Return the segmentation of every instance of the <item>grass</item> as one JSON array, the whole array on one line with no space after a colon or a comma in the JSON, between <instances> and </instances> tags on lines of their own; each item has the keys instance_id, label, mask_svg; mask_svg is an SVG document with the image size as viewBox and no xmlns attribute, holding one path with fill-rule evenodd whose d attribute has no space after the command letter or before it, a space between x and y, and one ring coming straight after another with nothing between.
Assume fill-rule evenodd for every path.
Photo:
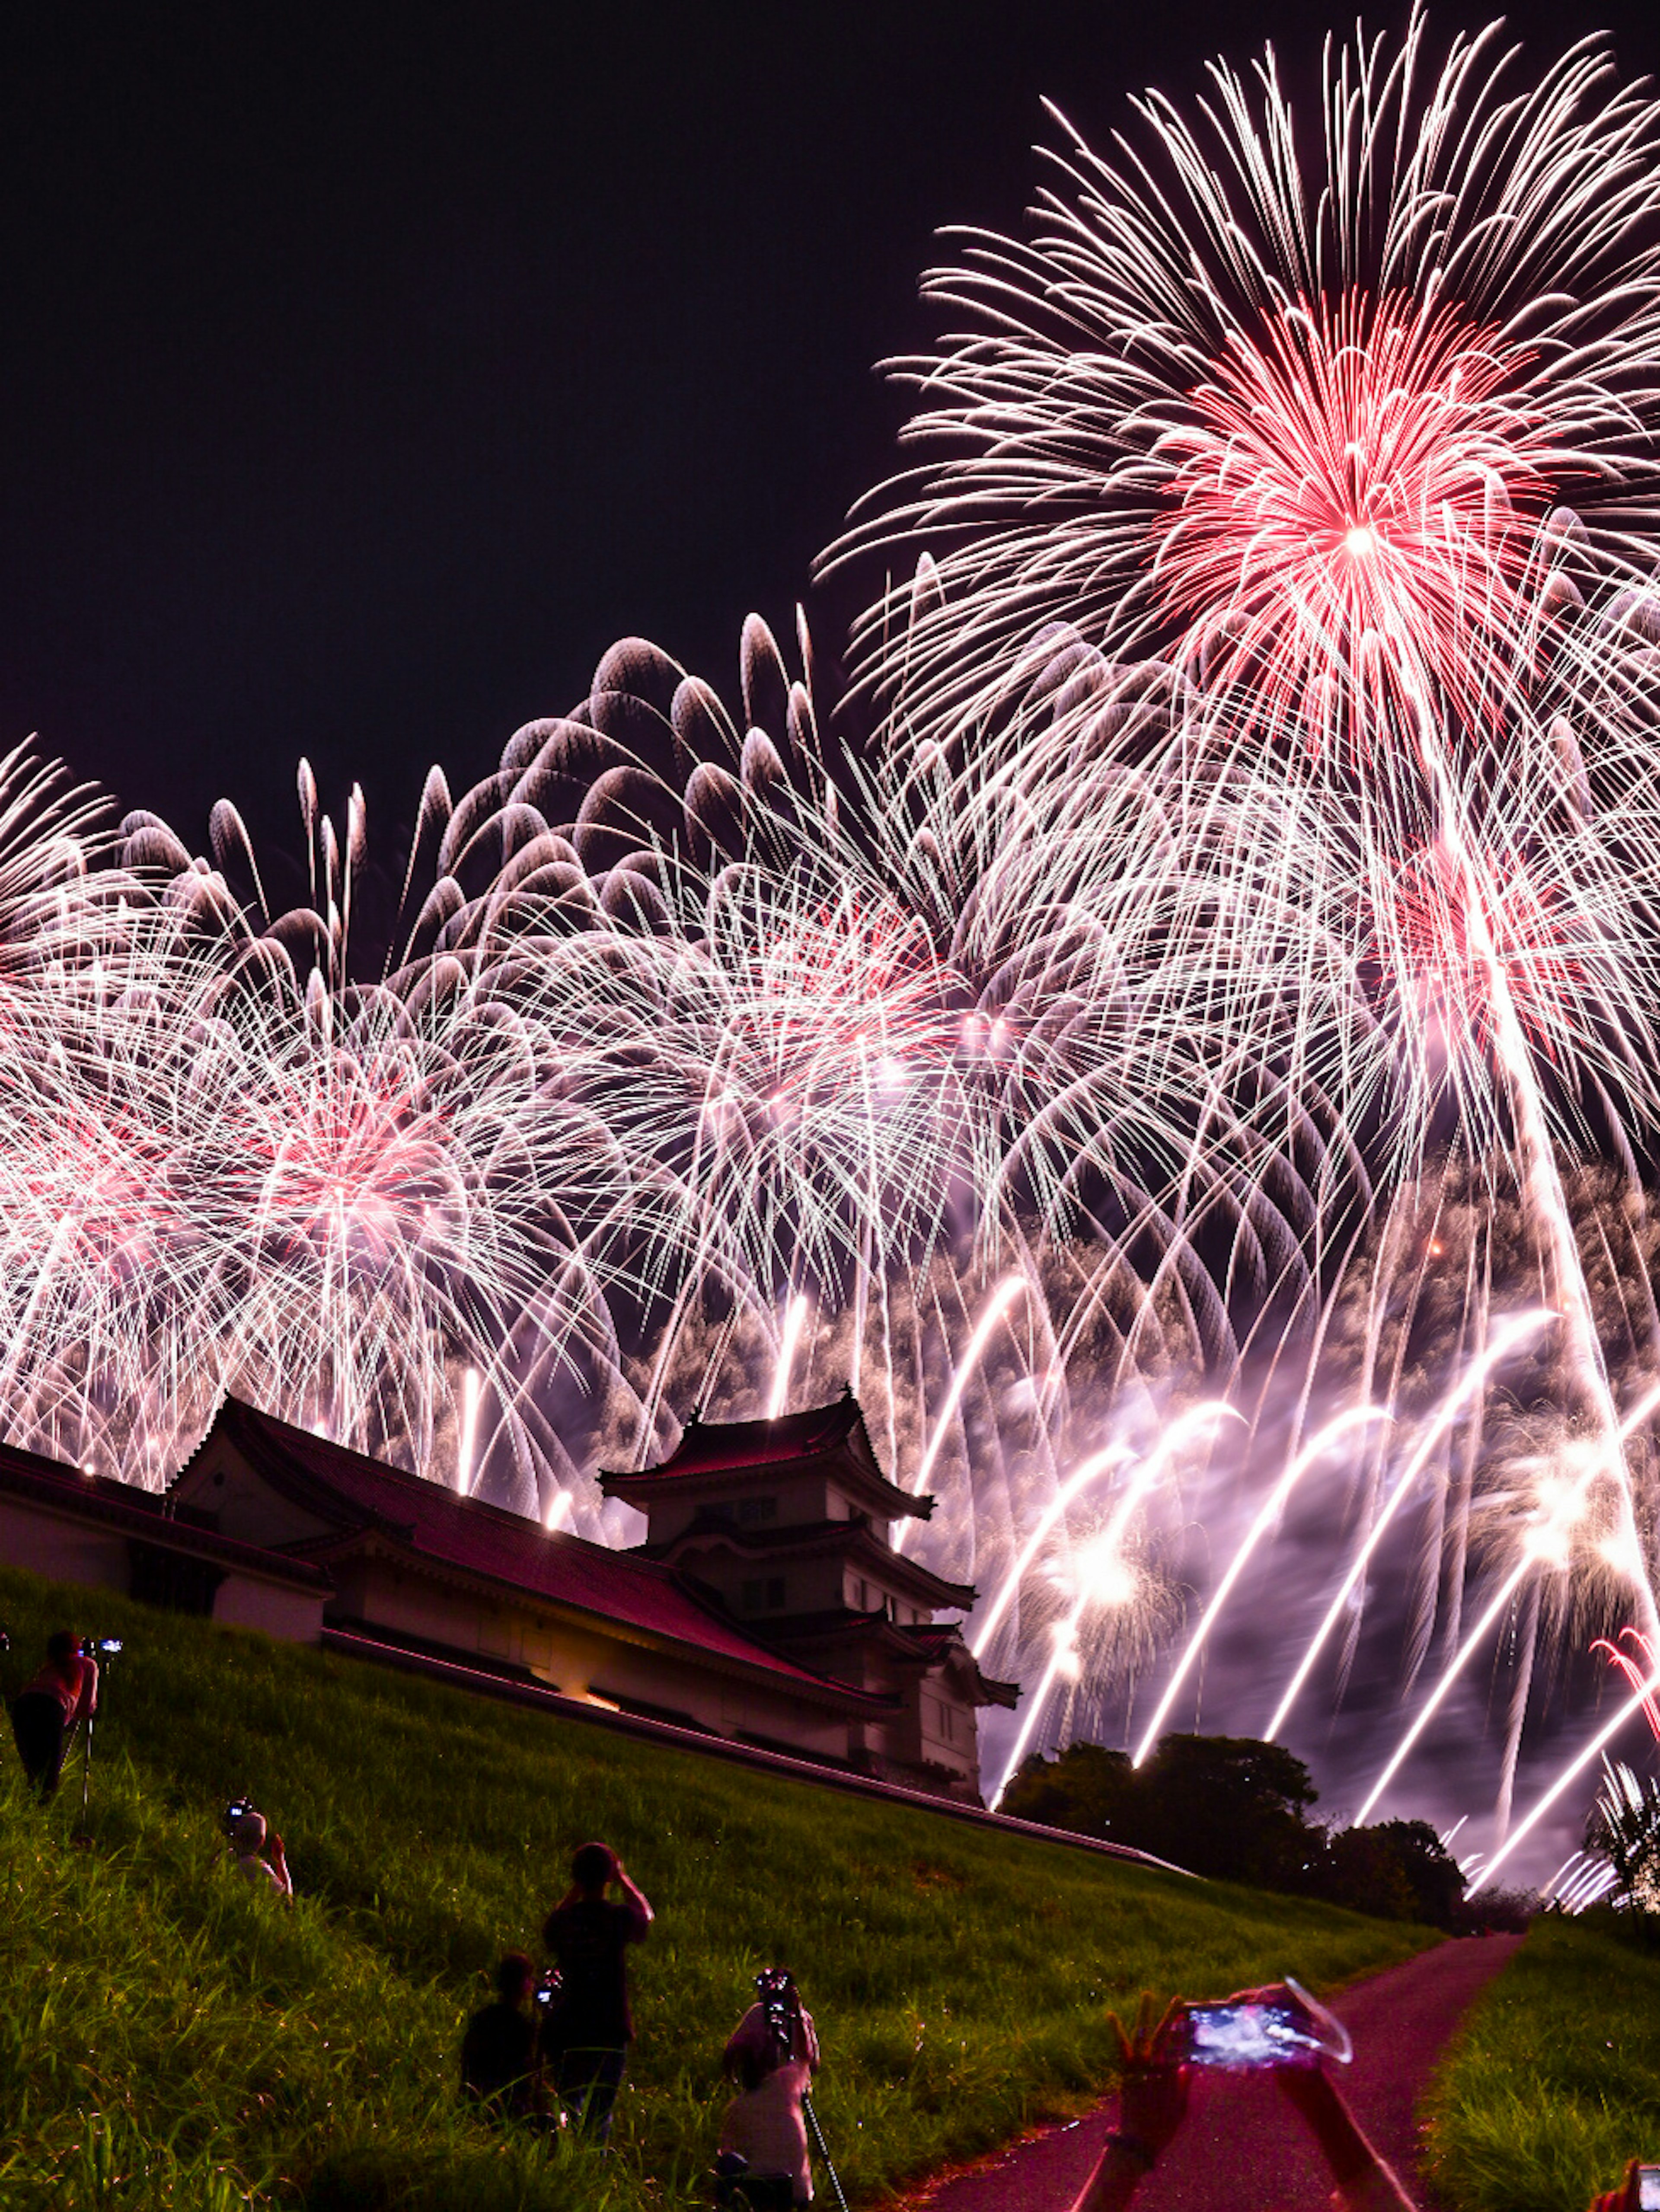
<instances>
[{"instance_id":1,"label":"grass","mask_svg":"<svg viewBox=\"0 0 1660 2212\"><path fill-rule=\"evenodd\" d=\"M1215 1993L1291 1970L1321 1989L1394 1961L1432 1937L1318 1905L1164 1875L744 1770L342 1659L0 1571L14 1690L55 1625L124 1637L97 1731L90 1849L71 1850L79 1773L46 1814L25 1800L9 1745L0 1763L0 2201L9 2212L222 2212L234 2204L380 2212L637 2212L700 2202L721 2106L717 2054L763 1964L794 1966L827 2049L818 2106L850 2196L870 2202L937 2163L968 2156L1094 2095L1110 2073L1106 2009L1146 1987ZM598 1834L618 1847L660 1916L635 1968L637 2043L611 2159L575 2144L543 2148L483 2130L459 2108L453 2078L461 2026L503 1948L531 1948L576 1843ZM216 1818L226 1796L246 1790L285 1833L301 1900L289 1914L227 1869Z\"/></svg>"},{"instance_id":2,"label":"grass","mask_svg":"<svg viewBox=\"0 0 1660 2212\"><path fill-rule=\"evenodd\" d=\"M1596 2193L1615 2187L1629 2157L1660 2160L1660 1952L1638 1949L1610 1929L1612 1913L1571 1920L1550 1915L1535 1922L1518 1954L1481 1996L1438 2074L1427 2106L1437 2185L1465 2212L1582 2212Z\"/></svg>"}]
</instances>

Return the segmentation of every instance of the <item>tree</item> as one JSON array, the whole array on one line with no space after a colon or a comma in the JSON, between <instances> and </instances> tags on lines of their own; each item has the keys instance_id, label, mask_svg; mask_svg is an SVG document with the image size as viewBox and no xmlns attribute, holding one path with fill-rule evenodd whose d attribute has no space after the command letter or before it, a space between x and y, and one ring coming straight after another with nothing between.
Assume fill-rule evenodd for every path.
<instances>
[{"instance_id":1,"label":"tree","mask_svg":"<svg viewBox=\"0 0 1660 2212\"><path fill-rule=\"evenodd\" d=\"M1120 1838L1200 1874L1281 1889L1305 1888L1317 1853L1317 1838L1303 1817L1318 1794L1304 1764L1279 1745L1256 1740L1173 1734L1164 1737L1143 1771L1122 1821Z\"/></svg>"},{"instance_id":2,"label":"tree","mask_svg":"<svg viewBox=\"0 0 1660 2212\"><path fill-rule=\"evenodd\" d=\"M1010 1815L1079 1833L1128 1841L1122 1831L1136 1778L1128 1753L1090 1743L1075 1741L1052 1763L1034 1753L1023 1765L1003 1796L1000 1809Z\"/></svg>"},{"instance_id":3,"label":"tree","mask_svg":"<svg viewBox=\"0 0 1660 2212\"><path fill-rule=\"evenodd\" d=\"M1397 1820L1367 1827L1353 1827L1326 1838L1328 1878L1323 1893L1334 1901L1381 1917L1416 1920L1449 1930L1456 1925L1465 1885L1462 1871L1427 1823Z\"/></svg>"}]
</instances>

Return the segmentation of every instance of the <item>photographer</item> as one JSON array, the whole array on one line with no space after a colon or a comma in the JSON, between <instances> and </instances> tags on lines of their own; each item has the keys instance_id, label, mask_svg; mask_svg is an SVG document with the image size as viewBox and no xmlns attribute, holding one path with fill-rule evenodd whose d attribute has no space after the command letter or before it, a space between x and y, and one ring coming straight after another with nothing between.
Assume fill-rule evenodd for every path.
<instances>
[{"instance_id":1,"label":"photographer","mask_svg":"<svg viewBox=\"0 0 1660 2212\"><path fill-rule=\"evenodd\" d=\"M75 1725L89 1720L97 1709L98 1668L80 1637L69 1629L57 1631L48 1640L46 1663L11 1704L11 1720L20 1759L29 1784L44 1802L51 1798L58 1784L66 1744Z\"/></svg>"},{"instance_id":2,"label":"photographer","mask_svg":"<svg viewBox=\"0 0 1660 2212\"><path fill-rule=\"evenodd\" d=\"M785 2212L812 2203L812 2188L804 2101L821 2055L814 2027L790 1980L781 1973L763 1979L775 1989L773 2002L751 2006L727 2044L722 2070L741 2087L723 2116L716 2169L718 2203L749 2212Z\"/></svg>"},{"instance_id":3,"label":"photographer","mask_svg":"<svg viewBox=\"0 0 1660 2212\"><path fill-rule=\"evenodd\" d=\"M474 2014L467 2025L461 2053L461 2083L464 2096L495 2120L539 2121L544 2111L535 2026L527 2008L536 1978L532 1964L525 1954L514 1952L504 1955L495 1971L496 2001Z\"/></svg>"},{"instance_id":4,"label":"photographer","mask_svg":"<svg viewBox=\"0 0 1660 2212\"><path fill-rule=\"evenodd\" d=\"M292 1905L294 1892L281 1834L271 1833L269 1838L269 1858L265 1856L269 1827L264 1815L248 1806L236 1818L229 1832L234 1869L257 1890L277 1893L286 1905Z\"/></svg>"},{"instance_id":5,"label":"photographer","mask_svg":"<svg viewBox=\"0 0 1660 2212\"><path fill-rule=\"evenodd\" d=\"M558 2095L586 2135L605 2141L634 2030L627 1996L626 1947L645 1940L653 1920L652 1908L610 1847L596 1841L580 1847L571 1861L571 1887L544 1923L544 1939L562 1977L560 1994L543 2027L541 2045L544 2061L550 2063ZM605 1894L613 1883L621 1893L615 1900Z\"/></svg>"}]
</instances>

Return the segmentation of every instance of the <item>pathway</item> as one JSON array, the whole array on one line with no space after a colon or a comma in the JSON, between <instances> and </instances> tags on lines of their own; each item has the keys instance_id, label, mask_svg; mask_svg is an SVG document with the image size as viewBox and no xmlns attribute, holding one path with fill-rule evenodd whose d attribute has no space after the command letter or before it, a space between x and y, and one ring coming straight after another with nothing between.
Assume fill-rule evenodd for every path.
<instances>
[{"instance_id":1,"label":"pathway","mask_svg":"<svg viewBox=\"0 0 1660 2212\"><path fill-rule=\"evenodd\" d=\"M1519 1936L1449 1941L1355 1985L1333 2002L1355 2040L1354 2064L1339 2071L1347 2098L1368 2136L1413 2188L1418 2142L1413 2113L1439 2054L1479 1990L1515 1952ZM1328 2212L1332 2183L1317 2152L1279 2091L1266 2075L1196 2073L1183 2133L1136 2195L1137 2212ZM1066 2212L1095 2164L1116 2111L1114 2099L1082 2120L1048 2131L989 2164L946 2181L925 2199L927 2212Z\"/></svg>"}]
</instances>

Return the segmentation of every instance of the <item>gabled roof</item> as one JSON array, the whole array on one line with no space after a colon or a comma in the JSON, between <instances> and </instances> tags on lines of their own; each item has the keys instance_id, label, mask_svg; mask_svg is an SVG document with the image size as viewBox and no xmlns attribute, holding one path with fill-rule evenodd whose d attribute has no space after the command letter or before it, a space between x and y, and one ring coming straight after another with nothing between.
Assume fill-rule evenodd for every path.
<instances>
[{"instance_id":1,"label":"gabled roof","mask_svg":"<svg viewBox=\"0 0 1660 2212\"><path fill-rule=\"evenodd\" d=\"M727 1423L704 1423L693 1413L670 1457L655 1467L635 1471L601 1471L601 1491L642 1509L649 1498L739 1489L781 1473L803 1470L814 1461L834 1458L882 1518L931 1516L934 1500L912 1494L891 1483L883 1473L857 1401L849 1390L831 1404L772 1418Z\"/></svg>"},{"instance_id":2,"label":"gabled roof","mask_svg":"<svg viewBox=\"0 0 1660 2212\"><path fill-rule=\"evenodd\" d=\"M326 1592L333 1587L325 1569L228 1538L173 1515L164 1497L112 1478L89 1475L77 1468L5 1443L0 1443L0 1493L19 1498L49 1511L105 1526L141 1542L300 1588Z\"/></svg>"},{"instance_id":3,"label":"gabled roof","mask_svg":"<svg viewBox=\"0 0 1660 2212\"><path fill-rule=\"evenodd\" d=\"M865 1710L885 1710L885 1703L805 1668L757 1643L695 1595L671 1569L559 1531L394 1468L228 1398L174 1486L219 1437L228 1438L261 1479L338 1532L304 1547L312 1557L337 1557L355 1540L370 1537L429 1567L478 1577L556 1605L600 1617L623 1629L693 1647L708 1661L771 1677L806 1697L844 1707L850 1696Z\"/></svg>"}]
</instances>

